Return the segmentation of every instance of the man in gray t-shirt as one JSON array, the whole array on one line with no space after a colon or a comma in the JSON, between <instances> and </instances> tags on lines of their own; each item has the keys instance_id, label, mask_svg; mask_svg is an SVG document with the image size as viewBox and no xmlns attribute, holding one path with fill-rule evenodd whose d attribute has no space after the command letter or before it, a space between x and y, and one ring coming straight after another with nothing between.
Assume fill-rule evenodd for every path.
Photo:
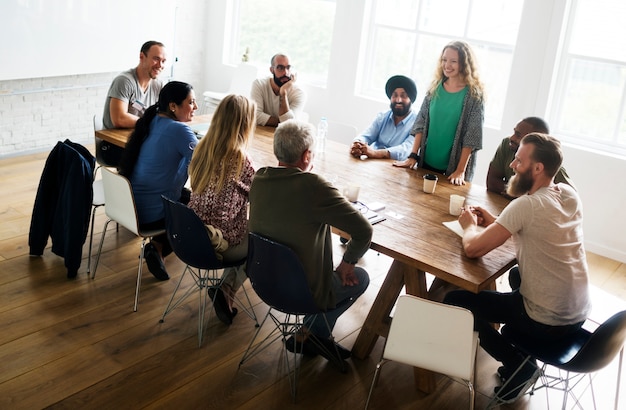
<instances>
[{"instance_id":1,"label":"man in gray t-shirt","mask_svg":"<svg viewBox=\"0 0 626 410\"><path fill-rule=\"evenodd\" d=\"M510 333L523 336L534 343L549 345L570 338L580 329L591 309L588 270L583 242L582 204L575 190L567 184L554 184L554 177L562 165L563 158L559 141L545 134L530 133L523 137L510 166L515 173L507 185L507 194L515 199L496 217L483 208L465 206L459 217L459 222L463 228L463 250L469 258L489 258L488 253L512 237L515 244L521 282L520 287L509 292L483 291L476 293L464 290L450 291L443 302L469 309L474 315L474 327L479 333L480 344L490 355L503 364L497 371L503 382L510 381L495 390L501 400L514 400L529 387L536 372L535 360L524 361L526 356L493 327L494 323L504 324ZM478 225L485 226L484 230L478 229Z\"/></svg>"},{"instance_id":2,"label":"man in gray t-shirt","mask_svg":"<svg viewBox=\"0 0 626 410\"><path fill-rule=\"evenodd\" d=\"M140 53L140 60L138 66L122 73L114 79L108 91L103 114L103 124L105 128L133 128L138 118L142 116L145 109L157 102L160 91L163 86L163 82L157 78L163 69L166 59L165 47L161 42L149 41L143 44Z\"/></svg>"}]
</instances>

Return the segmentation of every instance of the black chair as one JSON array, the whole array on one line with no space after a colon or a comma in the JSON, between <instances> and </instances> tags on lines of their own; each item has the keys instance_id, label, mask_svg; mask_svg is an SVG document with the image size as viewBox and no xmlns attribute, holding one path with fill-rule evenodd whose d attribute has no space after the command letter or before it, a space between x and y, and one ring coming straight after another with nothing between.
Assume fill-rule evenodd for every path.
<instances>
[{"instance_id":1,"label":"black chair","mask_svg":"<svg viewBox=\"0 0 626 410\"><path fill-rule=\"evenodd\" d=\"M623 346L626 339L626 310L614 315L598 327L593 333L581 328L575 335L560 343L547 344L528 339L527 335L515 332L506 325L502 328L502 335L528 356L526 361L535 359L542 363L540 377L541 383L538 387L535 383L529 393L531 394L542 388L559 390L564 392L562 409L566 408L568 396L572 396L576 403L580 407L579 399L574 395L573 389L588 375L595 408L595 400L592 381L592 374L610 364L619 352L619 365L614 409L618 409L619 393L623 355ZM518 399L504 400L496 395L492 399L488 408L513 401ZM549 365L565 372L564 377L560 371L558 376L548 375L545 371ZM522 389L520 396L525 393Z\"/></svg>"},{"instance_id":2,"label":"black chair","mask_svg":"<svg viewBox=\"0 0 626 410\"><path fill-rule=\"evenodd\" d=\"M247 273L253 288L257 294L269 307L268 311L260 327L255 334L241 360L239 366L269 346L275 341L282 339L282 354L286 364L290 383L292 397L295 401L297 389L298 364L296 351L302 351L302 344L295 342L296 346L290 360L285 342L289 336L295 336L303 328L302 320L304 315L317 315L315 320L324 320L329 331L331 330L325 315L316 305L306 279L304 269L298 257L289 247L255 233L249 233L249 239ZM330 352L323 346L315 342L314 338L310 338L316 345L318 349L325 350L325 356L337 359L330 361L344 373L347 369L345 361L341 360L336 347L334 352ZM261 341L255 346L255 342L268 318L274 323L274 329ZM274 311L284 314L279 316Z\"/></svg>"},{"instance_id":3,"label":"black chair","mask_svg":"<svg viewBox=\"0 0 626 410\"><path fill-rule=\"evenodd\" d=\"M199 291L199 310L198 333L199 346L201 346L203 335L204 321L208 291L210 287L220 288L224 280L218 274L220 270L229 267L239 266L246 262L245 259L230 263L224 262L218 259L210 240L205 225L193 210L185 205L162 196L165 211L166 233L173 251L186 266L166 307L160 322L164 322L166 316L177 307L194 291ZM239 305L254 322L258 328L258 322L246 290L242 287L247 304L246 307L237 297L234 302ZM196 286L190 286L175 300L176 295L187 272L191 275Z\"/></svg>"}]
</instances>

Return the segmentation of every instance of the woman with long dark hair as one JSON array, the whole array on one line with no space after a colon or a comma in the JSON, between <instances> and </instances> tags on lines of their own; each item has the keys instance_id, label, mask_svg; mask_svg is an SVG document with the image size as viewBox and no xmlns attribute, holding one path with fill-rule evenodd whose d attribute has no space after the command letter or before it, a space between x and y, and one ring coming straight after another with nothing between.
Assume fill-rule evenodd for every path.
<instances>
[{"instance_id":1,"label":"woman with long dark hair","mask_svg":"<svg viewBox=\"0 0 626 410\"><path fill-rule=\"evenodd\" d=\"M184 189L184 185L188 177L188 167L194 149L198 142L194 133L186 123L192 120L194 112L198 108L192 86L184 82L172 81L165 85L159 95L159 101L147 109L143 117L138 120L123 153L118 172L130 180L134 194L140 227L144 229L156 229L165 227L164 212L161 195L187 204L189 198ZM168 280L169 276L163 262L163 257L172 252L165 234L153 238L145 247L145 257L150 271L158 280Z\"/></svg>"}]
</instances>

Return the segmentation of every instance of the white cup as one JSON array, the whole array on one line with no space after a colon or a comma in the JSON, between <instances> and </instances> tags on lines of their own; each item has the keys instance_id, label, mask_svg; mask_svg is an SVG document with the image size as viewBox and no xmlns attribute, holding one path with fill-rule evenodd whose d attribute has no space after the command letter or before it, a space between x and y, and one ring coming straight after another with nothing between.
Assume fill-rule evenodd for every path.
<instances>
[{"instance_id":1,"label":"white cup","mask_svg":"<svg viewBox=\"0 0 626 410\"><path fill-rule=\"evenodd\" d=\"M438 178L436 175L432 174L425 174L423 178L423 191L430 194L434 193Z\"/></svg>"},{"instance_id":2,"label":"white cup","mask_svg":"<svg viewBox=\"0 0 626 410\"><path fill-rule=\"evenodd\" d=\"M456 216L460 215L461 211L461 209L464 205L465 201L465 197L460 195L452 194L450 196L449 213L454 216Z\"/></svg>"},{"instance_id":3,"label":"white cup","mask_svg":"<svg viewBox=\"0 0 626 410\"><path fill-rule=\"evenodd\" d=\"M351 202L357 202L360 189L360 186L356 185L349 185L348 187L344 188L343 193L347 200Z\"/></svg>"}]
</instances>

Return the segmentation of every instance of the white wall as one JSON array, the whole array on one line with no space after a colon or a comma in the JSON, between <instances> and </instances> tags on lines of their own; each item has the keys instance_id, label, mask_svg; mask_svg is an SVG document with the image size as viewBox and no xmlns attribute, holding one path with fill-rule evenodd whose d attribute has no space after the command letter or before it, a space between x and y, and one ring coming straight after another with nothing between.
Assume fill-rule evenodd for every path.
<instances>
[{"instance_id":1,"label":"white wall","mask_svg":"<svg viewBox=\"0 0 626 410\"><path fill-rule=\"evenodd\" d=\"M14 155L34 150L48 150L60 139L69 138L90 143L92 137L90 120L92 113L101 110L107 88L115 72L100 75L80 76L0 82L0 156ZM510 79L502 124L485 126L483 149L479 154L477 172L474 183L483 184L489 161L501 138L508 135L518 120L529 115L546 116L551 81L556 58L566 0L526 0ZM585 213L585 243L588 250L626 263L626 219L622 218L619 207L626 203L626 189L621 188L620 177L626 173L626 159L589 152L573 146L564 145L565 166L576 185L583 201ZM365 1L359 0L338 0L330 63L328 88L304 86L308 93L307 111L315 124L322 115L332 120L354 124L360 129L367 127L377 112L387 109L387 101L375 101L355 95L358 55ZM222 0L178 1L176 53L180 58L174 69L174 78L193 84L199 96L204 89L227 90L234 67L221 63L224 52L223 37L227 26L228 4ZM11 90L30 90L43 89L36 93L14 94ZM77 87L67 90L45 90L53 87Z\"/></svg>"},{"instance_id":2,"label":"white wall","mask_svg":"<svg viewBox=\"0 0 626 410\"><path fill-rule=\"evenodd\" d=\"M119 73L113 72L97 74L36 78L7 81L0 81L0 158L34 152L51 150L58 141L68 138L78 143L93 143L92 116L96 113L102 113L105 98L112 79ZM175 79L191 83L202 93L206 71L204 65L204 44L207 8L203 1L199 0L194 2L178 1L176 17L176 37L175 44L166 44L169 60L173 62L177 55L179 61L174 64L173 72ZM129 68L137 66L141 43L137 43L135 59L123 63ZM33 44L32 49L25 52L37 53L38 44ZM2 31L3 38L10 39L11 34ZM171 72L165 73L161 76L169 76ZM114 0L120 3L124 0ZM97 48L98 44L91 45Z\"/></svg>"}]
</instances>

